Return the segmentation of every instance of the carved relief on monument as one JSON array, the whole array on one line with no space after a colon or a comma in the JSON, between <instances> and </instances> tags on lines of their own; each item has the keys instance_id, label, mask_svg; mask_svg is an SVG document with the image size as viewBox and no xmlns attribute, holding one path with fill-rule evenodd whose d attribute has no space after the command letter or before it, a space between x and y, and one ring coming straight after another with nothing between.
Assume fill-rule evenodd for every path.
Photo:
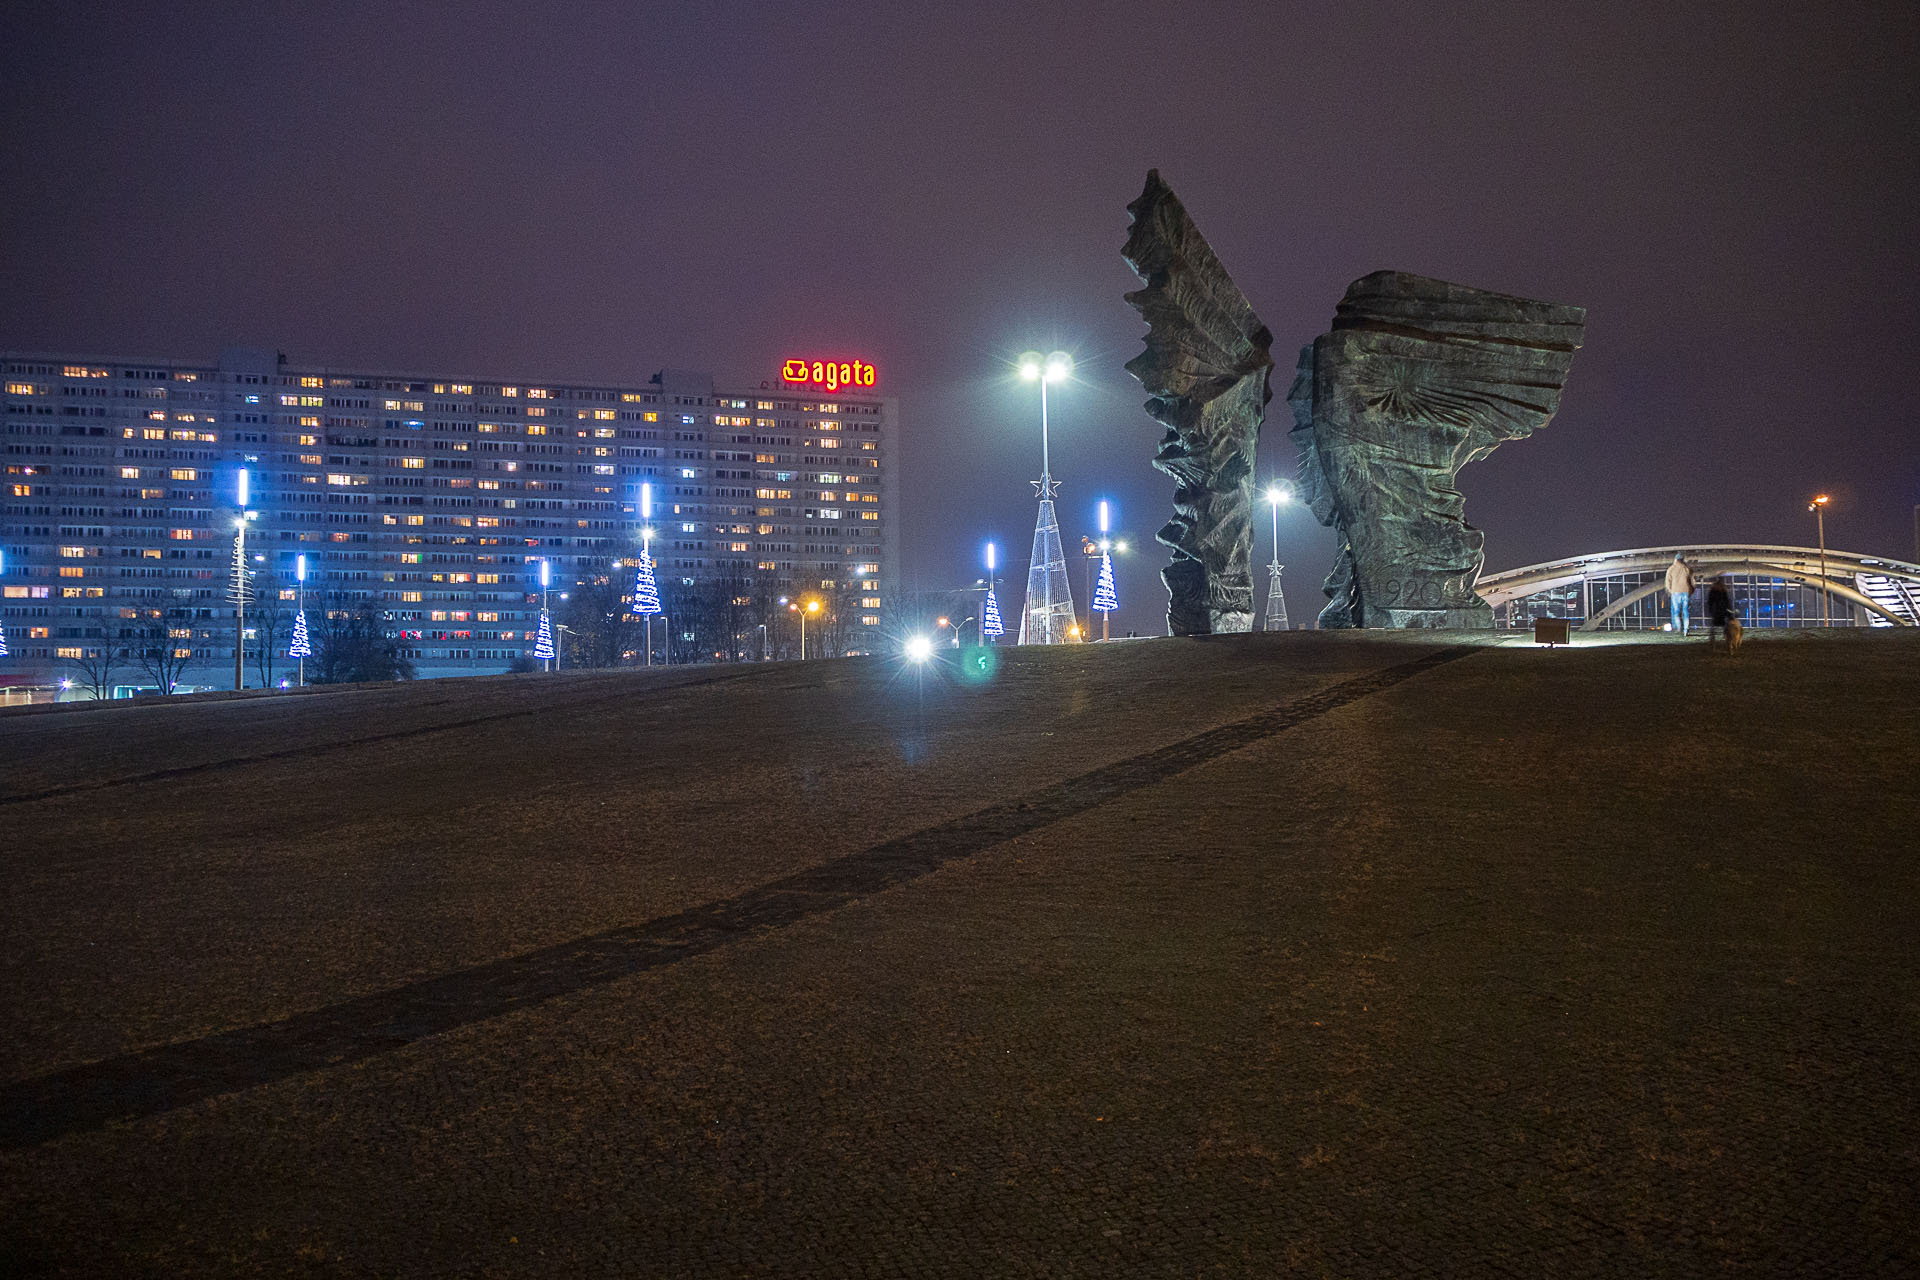
<instances>
[{"instance_id":1,"label":"carved relief on monument","mask_svg":"<svg viewBox=\"0 0 1920 1280\"><path fill-rule=\"evenodd\" d=\"M1145 351L1125 365L1149 393L1146 410L1167 428L1153 464L1175 479L1174 516L1156 535L1174 556L1161 575L1169 591L1168 631L1176 636L1252 630L1251 523L1258 438L1266 403L1270 400L1271 336L1219 262L1169 186L1152 170L1142 195L1128 207L1134 223L1122 254L1146 286L1125 296L1149 324Z\"/></svg>"},{"instance_id":2,"label":"carved relief on monument","mask_svg":"<svg viewBox=\"0 0 1920 1280\"><path fill-rule=\"evenodd\" d=\"M1290 434L1300 452L1302 494L1321 523L1335 528L1341 545L1325 586L1330 602L1320 615L1320 627L1491 627L1491 612L1473 590L1483 562L1483 534L1465 522L1456 477L1463 466L1544 425L1556 411L1572 357L1584 337L1585 310L1513 297L1404 273L1376 272L1352 283L1338 307L1332 329L1302 351L1288 399L1296 422Z\"/></svg>"}]
</instances>

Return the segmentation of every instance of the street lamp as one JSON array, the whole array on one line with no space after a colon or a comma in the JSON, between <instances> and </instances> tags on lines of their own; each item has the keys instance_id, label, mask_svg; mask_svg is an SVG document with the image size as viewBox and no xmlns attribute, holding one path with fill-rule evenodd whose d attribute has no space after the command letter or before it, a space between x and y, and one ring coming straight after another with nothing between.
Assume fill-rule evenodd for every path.
<instances>
[{"instance_id":1,"label":"street lamp","mask_svg":"<svg viewBox=\"0 0 1920 1280\"><path fill-rule=\"evenodd\" d=\"M961 647L960 636L961 629L968 623L973 622L974 618L970 616L958 622L954 622L945 616L936 619L936 626L945 629L950 628L953 632L952 647L957 649Z\"/></svg>"},{"instance_id":2,"label":"street lamp","mask_svg":"<svg viewBox=\"0 0 1920 1280\"><path fill-rule=\"evenodd\" d=\"M981 640L983 645L989 645L1004 632L995 590L996 547L991 541L985 544L986 588L981 609Z\"/></svg>"},{"instance_id":3,"label":"street lamp","mask_svg":"<svg viewBox=\"0 0 1920 1280\"><path fill-rule=\"evenodd\" d=\"M1075 621L1067 570L1052 499L1058 486L1051 478L1047 386L1070 378L1074 362L1067 353L1058 351L1044 357L1038 352L1024 353L1016 364L1022 381L1039 382L1042 426L1042 473L1035 483L1039 504L1020 639L1021 643L1055 644L1072 637L1062 629Z\"/></svg>"},{"instance_id":4,"label":"street lamp","mask_svg":"<svg viewBox=\"0 0 1920 1280\"><path fill-rule=\"evenodd\" d=\"M801 661L806 659L806 644L805 640L806 620L809 614L817 614L821 608L820 602L816 599L805 602L804 609L799 603L789 602L787 606L790 611L799 615Z\"/></svg>"},{"instance_id":5,"label":"street lamp","mask_svg":"<svg viewBox=\"0 0 1920 1280\"><path fill-rule=\"evenodd\" d=\"M242 689L244 681L245 601L250 592L245 547L246 524L257 514L250 510L250 479L248 469L243 467L237 471L236 493L239 510L235 523L236 528L230 592L235 606L236 632L234 670L235 691Z\"/></svg>"},{"instance_id":6,"label":"street lamp","mask_svg":"<svg viewBox=\"0 0 1920 1280\"><path fill-rule=\"evenodd\" d=\"M310 655L311 650L304 610L304 595L307 576L307 557L304 552L296 556L296 573L299 595L295 627L289 654L297 659L299 666L299 686L304 688L304 658Z\"/></svg>"},{"instance_id":7,"label":"street lamp","mask_svg":"<svg viewBox=\"0 0 1920 1280\"><path fill-rule=\"evenodd\" d=\"M935 643L928 637L921 635L915 635L906 640L903 648L904 654L908 661L916 664L923 664L932 658ZM945 619L941 619L942 625L945 625Z\"/></svg>"},{"instance_id":8,"label":"street lamp","mask_svg":"<svg viewBox=\"0 0 1920 1280\"><path fill-rule=\"evenodd\" d=\"M1828 494L1820 494L1813 498L1809 505L1808 510L1816 515L1818 529L1823 626L1831 627L1830 592L1827 580L1826 557L1824 546L1824 510L1831 500Z\"/></svg>"},{"instance_id":9,"label":"street lamp","mask_svg":"<svg viewBox=\"0 0 1920 1280\"><path fill-rule=\"evenodd\" d=\"M1290 629L1280 579L1282 566L1278 559L1278 516L1281 507L1292 500L1293 495L1290 486L1276 483L1269 486L1265 496L1271 507L1273 535L1273 556L1269 564L1270 584L1264 631L1282 631Z\"/></svg>"},{"instance_id":10,"label":"street lamp","mask_svg":"<svg viewBox=\"0 0 1920 1280\"><path fill-rule=\"evenodd\" d=\"M543 661L543 671L552 671L553 647L550 627L549 598L551 578L550 570L551 564L550 559L542 559L540 577L542 589L542 605L539 623L539 637L536 644L535 657Z\"/></svg>"}]
</instances>

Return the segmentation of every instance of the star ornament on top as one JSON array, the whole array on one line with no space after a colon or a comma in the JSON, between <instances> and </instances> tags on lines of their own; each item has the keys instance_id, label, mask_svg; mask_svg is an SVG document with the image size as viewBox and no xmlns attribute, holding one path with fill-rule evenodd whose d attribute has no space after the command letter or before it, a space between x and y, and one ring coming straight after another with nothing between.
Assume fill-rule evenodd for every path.
<instances>
[{"instance_id":1,"label":"star ornament on top","mask_svg":"<svg viewBox=\"0 0 1920 1280\"><path fill-rule=\"evenodd\" d=\"M1043 499L1051 499L1056 495L1060 482L1054 480L1049 476L1029 483L1035 486L1037 496Z\"/></svg>"}]
</instances>

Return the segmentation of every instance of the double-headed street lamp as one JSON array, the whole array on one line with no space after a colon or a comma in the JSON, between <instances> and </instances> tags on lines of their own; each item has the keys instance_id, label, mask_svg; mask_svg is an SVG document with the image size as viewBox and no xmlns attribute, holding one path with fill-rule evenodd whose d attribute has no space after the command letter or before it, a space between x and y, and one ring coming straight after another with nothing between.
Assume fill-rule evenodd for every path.
<instances>
[{"instance_id":1,"label":"double-headed street lamp","mask_svg":"<svg viewBox=\"0 0 1920 1280\"><path fill-rule=\"evenodd\" d=\"M1819 494L1811 500L1808 510L1816 515L1817 522L1822 602L1823 627L1831 627L1831 612L1830 608L1831 596L1827 579L1826 558L1824 546L1824 510L1831 500L1828 494Z\"/></svg>"},{"instance_id":2,"label":"double-headed street lamp","mask_svg":"<svg viewBox=\"0 0 1920 1280\"><path fill-rule=\"evenodd\" d=\"M798 602L789 601L784 597L780 597L781 602L786 604L789 611L798 615L799 619L801 660L806 660L806 620L809 614L818 614L822 608L818 599L812 599L805 602L804 607Z\"/></svg>"},{"instance_id":3,"label":"double-headed street lamp","mask_svg":"<svg viewBox=\"0 0 1920 1280\"><path fill-rule=\"evenodd\" d=\"M1021 379L1040 383L1042 430L1042 473L1035 485L1039 503L1020 638L1022 644L1054 644L1077 638L1078 631L1053 499L1058 485L1051 479L1047 385L1071 378L1074 363L1067 353L1057 351L1044 357L1036 351L1020 356L1017 366Z\"/></svg>"}]
</instances>

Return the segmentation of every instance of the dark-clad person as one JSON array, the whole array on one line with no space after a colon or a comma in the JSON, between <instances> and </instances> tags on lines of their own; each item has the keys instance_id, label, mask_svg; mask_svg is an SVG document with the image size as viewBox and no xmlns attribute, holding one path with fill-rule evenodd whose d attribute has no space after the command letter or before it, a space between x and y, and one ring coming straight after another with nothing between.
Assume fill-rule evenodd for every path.
<instances>
[{"instance_id":1,"label":"dark-clad person","mask_svg":"<svg viewBox=\"0 0 1920 1280\"><path fill-rule=\"evenodd\" d=\"M1722 631L1726 638L1729 654L1737 652L1741 642L1741 629L1738 612L1727 577L1723 574L1715 577L1709 587L1706 599L1706 609L1708 616L1708 643L1711 651L1715 629Z\"/></svg>"}]
</instances>

